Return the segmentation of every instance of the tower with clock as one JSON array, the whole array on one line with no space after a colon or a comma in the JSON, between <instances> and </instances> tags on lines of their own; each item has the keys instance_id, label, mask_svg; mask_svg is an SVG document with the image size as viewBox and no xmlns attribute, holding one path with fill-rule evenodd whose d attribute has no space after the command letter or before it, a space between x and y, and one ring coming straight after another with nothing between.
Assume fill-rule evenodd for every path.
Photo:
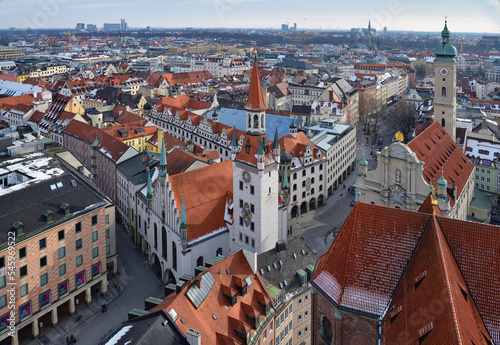
<instances>
[{"instance_id":1,"label":"tower with clock","mask_svg":"<svg viewBox=\"0 0 500 345\"><path fill-rule=\"evenodd\" d=\"M278 240L286 239L286 208L279 205L279 174L280 150L278 136L276 128L274 143L267 139L265 132L265 105L260 80L257 60L254 60L248 100L245 107L247 112L247 129L243 143L240 148L235 137L236 130L234 130L231 145L231 158L233 162L233 223L231 228L232 238L232 251L242 247L261 253L274 247Z\"/></svg>"},{"instance_id":2,"label":"tower with clock","mask_svg":"<svg viewBox=\"0 0 500 345\"><path fill-rule=\"evenodd\" d=\"M436 58L434 62L435 88L434 95L434 121L439 122L455 142L456 138L456 59L457 51L455 47L449 43L450 33L447 26L447 22L445 20L445 26L442 32L442 43L436 47L434 51Z\"/></svg>"}]
</instances>

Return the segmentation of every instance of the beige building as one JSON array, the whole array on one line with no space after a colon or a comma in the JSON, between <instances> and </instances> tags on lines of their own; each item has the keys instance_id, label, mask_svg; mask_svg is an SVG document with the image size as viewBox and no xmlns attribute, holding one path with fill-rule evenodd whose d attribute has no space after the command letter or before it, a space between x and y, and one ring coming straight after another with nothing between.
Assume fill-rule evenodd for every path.
<instances>
[{"instance_id":1,"label":"beige building","mask_svg":"<svg viewBox=\"0 0 500 345\"><path fill-rule=\"evenodd\" d=\"M407 145L396 142L385 148L378 155L378 167L374 170L369 172L366 160L362 159L360 163L360 172L356 184L359 201L379 205L417 211L431 190L435 195L444 216L463 220L467 218L469 205L474 195L474 166L450 137L439 124L435 122Z\"/></svg>"}]
</instances>

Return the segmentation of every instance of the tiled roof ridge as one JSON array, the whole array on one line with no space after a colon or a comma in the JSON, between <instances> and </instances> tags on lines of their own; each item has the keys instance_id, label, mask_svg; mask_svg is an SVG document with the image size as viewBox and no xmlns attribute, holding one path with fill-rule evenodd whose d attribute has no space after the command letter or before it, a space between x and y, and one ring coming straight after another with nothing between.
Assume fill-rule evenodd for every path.
<instances>
[{"instance_id":1,"label":"tiled roof ridge","mask_svg":"<svg viewBox=\"0 0 500 345\"><path fill-rule=\"evenodd\" d=\"M439 233L439 231L444 238L444 234L442 232L441 227L437 220L436 216L432 216L431 221L433 226L432 229L435 233L436 238L438 242L439 250L439 254L443 268L445 277L445 284L448 295L449 296L455 329L459 343L462 344L461 335L459 329L459 324L457 320L456 309L454 297L451 291L451 287L449 275L449 270L447 266L442 248L443 246L442 239ZM452 254L450 248L450 253Z\"/></svg>"},{"instance_id":2,"label":"tiled roof ridge","mask_svg":"<svg viewBox=\"0 0 500 345\"><path fill-rule=\"evenodd\" d=\"M345 282L347 279L347 273L348 271L345 267L344 271L344 275L343 280L341 284L342 288L339 296L338 302L339 306L341 304L344 293L344 286ZM353 243L354 231L351 231L349 245L349 249L346 262L345 264L346 266L349 264L352 247ZM354 214L353 218L357 218L357 216L359 212L359 207L357 207L354 213ZM359 204L357 203L354 205L356 206Z\"/></svg>"}]
</instances>

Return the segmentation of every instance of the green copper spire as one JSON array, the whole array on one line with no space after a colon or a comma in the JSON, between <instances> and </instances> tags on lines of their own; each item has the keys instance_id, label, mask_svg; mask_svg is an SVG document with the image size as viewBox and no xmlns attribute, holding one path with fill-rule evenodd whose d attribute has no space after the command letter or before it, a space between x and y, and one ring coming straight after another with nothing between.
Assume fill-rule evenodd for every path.
<instances>
[{"instance_id":1,"label":"green copper spire","mask_svg":"<svg viewBox=\"0 0 500 345\"><path fill-rule=\"evenodd\" d=\"M147 171L148 176L147 181L147 193L146 197L148 198L152 198L152 190L151 175L148 167L148 173Z\"/></svg>"},{"instance_id":2,"label":"green copper spire","mask_svg":"<svg viewBox=\"0 0 500 345\"><path fill-rule=\"evenodd\" d=\"M180 229L183 230L187 229L187 219L185 207L184 196L183 194L182 199L182 207L181 222Z\"/></svg>"},{"instance_id":3,"label":"green copper spire","mask_svg":"<svg viewBox=\"0 0 500 345\"><path fill-rule=\"evenodd\" d=\"M280 149L280 146L278 132L278 127L276 123L276 129L274 138L273 149Z\"/></svg>"},{"instance_id":4,"label":"green copper spire","mask_svg":"<svg viewBox=\"0 0 500 345\"><path fill-rule=\"evenodd\" d=\"M450 32L447 26L447 21L445 21L445 26L442 32L442 41L434 50L434 54L437 56L435 61L440 62L445 62L456 63L455 58L457 54L457 51L455 47L449 43L450 36Z\"/></svg>"},{"instance_id":5,"label":"green copper spire","mask_svg":"<svg viewBox=\"0 0 500 345\"><path fill-rule=\"evenodd\" d=\"M361 166L366 167L368 164L367 159L366 161L364 154L363 157L359 164Z\"/></svg>"},{"instance_id":6,"label":"green copper spire","mask_svg":"<svg viewBox=\"0 0 500 345\"><path fill-rule=\"evenodd\" d=\"M164 134L162 135L161 144L160 143L161 147L160 168L160 175L161 177L165 177L166 176L167 166L166 156L164 138Z\"/></svg>"},{"instance_id":7,"label":"green copper spire","mask_svg":"<svg viewBox=\"0 0 500 345\"><path fill-rule=\"evenodd\" d=\"M257 153L259 155L263 155L264 153L263 148L263 144L262 135L260 135L259 140L258 148Z\"/></svg>"},{"instance_id":8,"label":"green copper spire","mask_svg":"<svg viewBox=\"0 0 500 345\"><path fill-rule=\"evenodd\" d=\"M287 165L285 165L285 167L283 179L283 189L287 189L289 188L288 179L287 169Z\"/></svg>"},{"instance_id":9,"label":"green copper spire","mask_svg":"<svg viewBox=\"0 0 500 345\"><path fill-rule=\"evenodd\" d=\"M237 134L235 124L235 122L233 128L233 133L231 142L231 146L233 147L237 147L238 145L237 138Z\"/></svg>"},{"instance_id":10,"label":"green copper spire","mask_svg":"<svg viewBox=\"0 0 500 345\"><path fill-rule=\"evenodd\" d=\"M444 173L442 173L442 175L437 182L437 185L440 186L447 187L447 182L444 177Z\"/></svg>"}]
</instances>

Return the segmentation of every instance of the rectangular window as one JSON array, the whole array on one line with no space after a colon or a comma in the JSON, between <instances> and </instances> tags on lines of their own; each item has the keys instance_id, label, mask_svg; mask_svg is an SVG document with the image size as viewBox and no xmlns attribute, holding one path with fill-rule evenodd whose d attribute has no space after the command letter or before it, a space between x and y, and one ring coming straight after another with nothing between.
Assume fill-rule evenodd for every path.
<instances>
[{"instance_id":1,"label":"rectangular window","mask_svg":"<svg viewBox=\"0 0 500 345\"><path fill-rule=\"evenodd\" d=\"M242 208L243 208L243 200L241 199L239 199L239 207Z\"/></svg>"},{"instance_id":2,"label":"rectangular window","mask_svg":"<svg viewBox=\"0 0 500 345\"><path fill-rule=\"evenodd\" d=\"M65 234L64 229L59 231L58 232L58 240L60 241L64 239L65 238Z\"/></svg>"},{"instance_id":3,"label":"rectangular window","mask_svg":"<svg viewBox=\"0 0 500 345\"><path fill-rule=\"evenodd\" d=\"M45 268L43 267L47 266L47 256L44 256L40 258L40 268Z\"/></svg>"},{"instance_id":4,"label":"rectangular window","mask_svg":"<svg viewBox=\"0 0 500 345\"><path fill-rule=\"evenodd\" d=\"M250 227L251 225L250 229L251 231L255 231L255 227L254 222L251 222Z\"/></svg>"},{"instance_id":5,"label":"rectangular window","mask_svg":"<svg viewBox=\"0 0 500 345\"><path fill-rule=\"evenodd\" d=\"M92 226L96 226L97 224L97 219L98 219L97 215L93 215L95 216L92 216L91 221Z\"/></svg>"},{"instance_id":6,"label":"rectangular window","mask_svg":"<svg viewBox=\"0 0 500 345\"><path fill-rule=\"evenodd\" d=\"M109 224L110 223L109 219L109 215L105 215L105 224Z\"/></svg>"},{"instance_id":7,"label":"rectangular window","mask_svg":"<svg viewBox=\"0 0 500 345\"><path fill-rule=\"evenodd\" d=\"M243 218L241 217L239 217L239 222L240 226L243 226Z\"/></svg>"},{"instance_id":8,"label":"rectangular window","mask_svg":"<svg viewBox=\"0 0 500 345\"><path fill-rule=\"evenodd\" d=\"M249 244L249 237L247 236L245 236L245 243L248 244Z\"/></svg>"},{"instance_id":9,"label":"rectangular window","mask_svg":"<svg viewBox=\"0 0 500 345\"><path fill-rule=\"evenodd\" d=\"M106 229L106 239L109 239L110 237L110 233L109 229Z\"/></svg>"},{"instance_id":10,"label":"rectangular window","mask_svg":"<svg viewBox=\"0 0 500 345\"><path fill-rule=\"evenodd\" d=\"M48 273L43 273L40 277L40 285L43 286L47 285L48 283Z\"/></svg>"},{"instance_id":11,"label":"rectangular window","mask_svg":"<svg viewBox=\"0 0 500 345\"><path fill-rule=\"evenodd\" d=\"M254 210L254 204L250 204L250 209L251 213L255 213Z\"/></svg>"},{"instance_id":12,"label":"rectangular window","mask_svg":"<svg viewBox=\"0 0 500 345\"><path fill-rule=\"evenodd\" d=\"M21 267L20 268L20 277L22 278L26 276L27 276L28 272L28 266L26 265Z\"/></svg>"},{"instance_id":13,"label":"rectangular window","mask_svg":"<svg viewBox=\"0 0 500 345\"><path fill-rule=\"evenodd\" d=\"M66 256L65 247L62 247L58 248L58 259L62 259Z\"/></svg>"},{"instance_id":14,"label":"rectangular window","mask_svg":"<svg viewBox=\"0 0 500 345\"><path fill-rule=\"evenodd\" d=\"M82 226L81 222L79 222L75 224L75 233L80 233L82 230Z\"/></svg>"},{"instance_id":15,"label":"rectangular window","mask_svg":"<svg viewBox=\"0 0 500 345\"><path fill-rule=\"evenodd\" d=\"M239 181L239 189L242 190L243 190L243 182L241 181Z\"/></svg>"},{"instance_id":16,"label":"rectangular window","mask_svg":"<svg viewBox=\"0 0 500 345\"><path fill-rule=\"evenodd\" d=\"M66 273L66 264L63 264L59 266L59 275L60 277L65 275Z\"/></svg>"},{"instance_id":17,"label":"rectangular window","mask_svg":"<svg viewBox=\"0 0 500 345\"><path fill-rule=\"evenodd\" d=\"M7 295L4 295L0 297L0 309L5 308L3 307L7 306Z\"/></svg>"},{"instance_id":18,"label":"rectangular window","mask_svg":"<svg viewBox=\"0 0 500 345\"><path fill-rule=\"evenodd\" d=\"M77 251L78 250L82 248L82 239L80 238L81 239L77 239L75 243L75 247Z\"/></svg>"},{"instance_id":19,"label":"rectangular window","mask_svg":"<svg viewBox=\"0 0 500 345\"><path fill-rule=\"evenodd\" d=\"M4 288L6 285L6 275L5 275L1 277L0 278L0 289Z\"/></svg>"},{"instance_id":20,"label":"rectangular window","mask_svg":"<svg viewBox=\"0 0 500 345\"><path fill-rule=\"evenodd\" d=\"M94 231L92 234L92 242L96 242L98 239L98 231Z\"/></svg>"},{"instance_id":21,"label":"rectangular window","mask_svg":"<svg viewBox=\"0 0 500 345\"><path fill-rule=\"evenodd\" d=\"M250 194L253 195L254 195L254 187L252 184L250 187Z\"/></svg>"},{"instance_id":22,"label":"rectangular window","mask_svg":"<svg viewBox=\"0 0 500 345\"><path fill-rule=\"evenodd\" d=\"M27 248L26 246L19 249L19 259L23 259L26 258L27 254Z\"/></svg>"},{"instance_id":23,"label":"rectangular window","mask_svg":"<svg viewBox=\"0 0 500 345\"><path fill-rule=\"evenodd\" d=\"M97 258L99 255L99 247L96 247L92 249L92 255L93 259Z\"/></svg>"},{"instance_id":24,"label":"rectangular window","mask_svg":"<svg viewBox=\"0 0 500 345\"><path fill-rule=\"evenodd\" d=\"M83 256L81 255L79 256L77 256L76 259L76 267L78 267L82 265L83 263Z\"/></svg>"},{"instance_id":25,"label":"rectangular window","mask_svg":"<svg viewBox=\"0 0 500 345\"><path fill-rule=\"evenodd\" d=\"M255 240L253 237L251 240L251 247L254 248L255 248Z\"/></svg>"},{"instance_id":26,"label":"rectangular window","mask_svg":"<svg viewBox=\"0 0 500 345\"><path fill-rule=\"evenodd\" d=\"M46 248L46 238L42 238L44 239L40 239L39 242L39 250L42 250Z\"/></svg>"},{"instance_id":27,"label":"rectangular window","mask_svg":"<svg viewBox=\"0 0 500 345\"><path fill-rule=\"evenodd\" d=\"M106 253L108 256L111 252L110 247L110 245L106 245Z\"/></svg>"},{"instance_id":28,"label":"rectangular window","mask_svg":"<svg viewBox=\"0 0 500 345\"><path fill-rule=\"evenodd\" d=\"M24 297L28 294L29 290L28 287L28 283L21 285L20 288L20 297Z\"/></svg>"}]
</instances>

